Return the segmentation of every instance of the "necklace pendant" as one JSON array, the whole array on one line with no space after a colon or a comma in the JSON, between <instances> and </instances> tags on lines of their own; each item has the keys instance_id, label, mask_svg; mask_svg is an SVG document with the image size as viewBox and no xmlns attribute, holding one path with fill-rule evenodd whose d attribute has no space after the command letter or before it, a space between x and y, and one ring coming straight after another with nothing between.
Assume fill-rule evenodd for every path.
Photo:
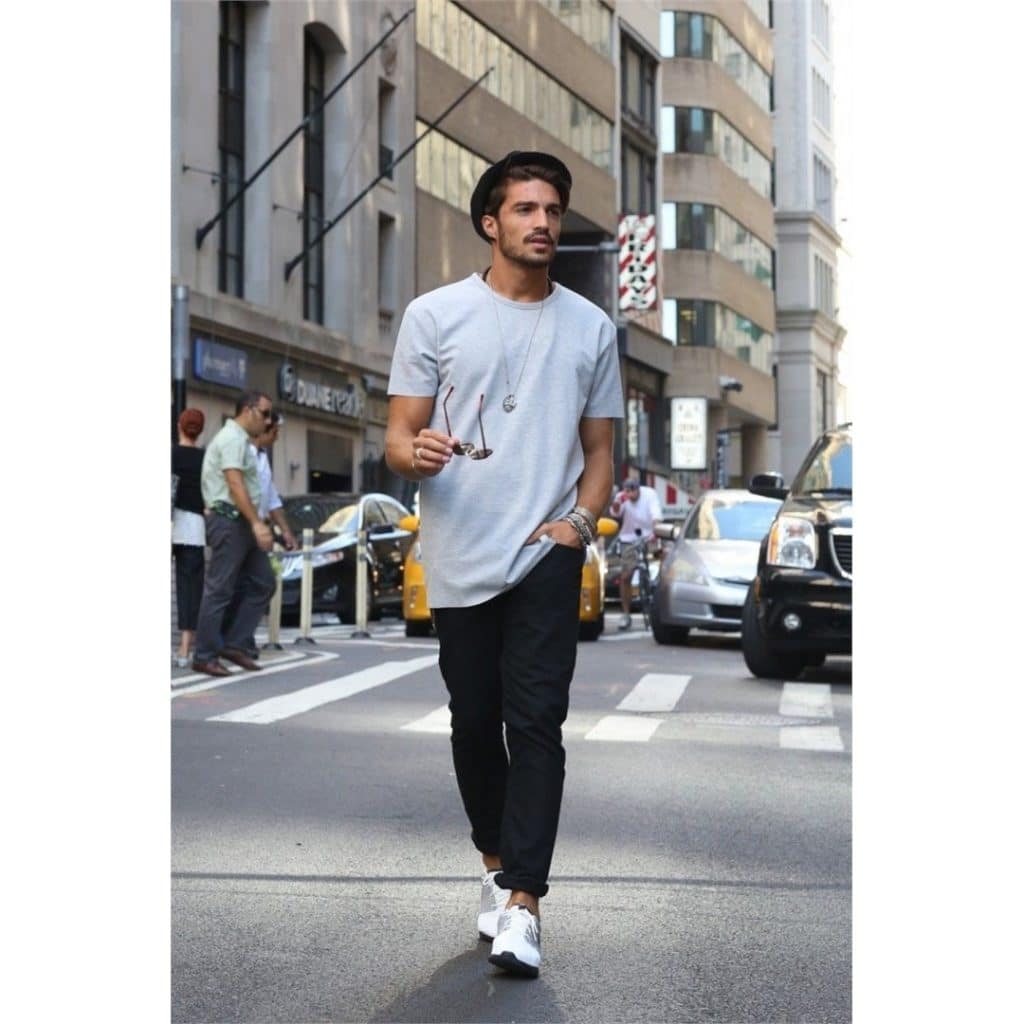
<instances>
[{"instance_id":1,"label":"necklace pendant","mask_svg":"<svg viewBox=\"0 0 1024 1024\"><path fill-rule=\"evenodd\" d=\"M506 395L502 403L502 407L504 411L510 413L516 408L516 400L515 395L510 393L511 394Z\"/></svg>"}]
</instances>

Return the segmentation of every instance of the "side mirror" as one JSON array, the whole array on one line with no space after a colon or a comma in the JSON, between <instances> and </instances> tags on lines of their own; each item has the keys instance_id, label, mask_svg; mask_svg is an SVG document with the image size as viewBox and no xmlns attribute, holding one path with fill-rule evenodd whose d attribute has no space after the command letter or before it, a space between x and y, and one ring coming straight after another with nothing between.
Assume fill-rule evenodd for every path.
<instances>
[{"instance_id":1,"label":"side mirror","mask_svg":"<svg viewBox=\"0 0 1024 1024\"><path fill-rule=\"evenodd\" d=\"M754 475L751 480L748 488L751 492L760 496L784 500L790 491L784 485L784 477L779 473L773 472Z\"/></svg>"},{"instance_id":2,"label":"side mirror","mask_svg":"<svg viewBox=\"0 0 1024 1024\"><path fill-rule=\"evenodd\" d=\"M419 527L419 516L412 514L401 517L398 523L398 527L403 530L410 532L416 532Z\"/></svg>"},{"instance_id":3,"label":"side mirror","mask_svg":"<svg viewBox=\"0 0 1024 1024\"><path fill-rule=\"evenodd\" d=\"M619 530L619 523L612 518L601 516L597 522L597 533L599 536L606 537L614 536Z\"/></svg>"}]
</instances>

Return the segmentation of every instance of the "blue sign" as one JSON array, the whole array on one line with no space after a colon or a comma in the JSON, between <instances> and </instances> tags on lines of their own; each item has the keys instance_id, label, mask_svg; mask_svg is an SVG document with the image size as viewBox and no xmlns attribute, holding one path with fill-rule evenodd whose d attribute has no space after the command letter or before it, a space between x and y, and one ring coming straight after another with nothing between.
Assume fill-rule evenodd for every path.
<instances>
[{"instance_id":1,"label":"blue sign","mask_svg":"<svg viewBox=\"0 0 1024 1024\"><path fill-rule=\"evenodd\" d=\"M247 385L247 356L246 351L215 342L207 338L196 336L193 340L192 372L196 378L244 390Z\"/></svg>"}]
</instances>

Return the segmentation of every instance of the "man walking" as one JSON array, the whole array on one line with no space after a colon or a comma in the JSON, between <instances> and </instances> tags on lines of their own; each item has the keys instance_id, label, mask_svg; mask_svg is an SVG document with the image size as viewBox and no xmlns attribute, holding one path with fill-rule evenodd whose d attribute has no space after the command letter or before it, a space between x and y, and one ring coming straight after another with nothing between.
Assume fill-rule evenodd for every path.
<instances>
[{"instance_id":1,"label":"man walking","mask_svg":"<svg viewBox=\"0 0 1024 1024\"><path fill-rule=\"evenodd\" d=\"M268 453L278 439L282 415L274 410L265 430L248 443L256 460L260 491L260 499L258 509L259 518L272 527L276 525L281 534L283 546L289 551L295 550L298 546L283 509L283 503L273 481L273 472ZM242 601L251 584L247 576L240 574L236 582L235 593L223 619L222 628L225 632L230 630ZM244 653L254 660L260 657L254 634L250 634L242 648Z\"/></svg>"},{"instance_id":2,"label":"man walking","mask_svg":"<svg viewBox=\"0 0 1024 1024\"><path fill-rule=\"evenodd\" d=\"M619 580L622 615L619 626L619 630L628 630L631 626L632 585L630 581L640 559L642 547L655 539L654 526L662 520L663 514L657 492L651 487L641 486L638 480L631 478L624 482L623 489L616 496L610 507L611 515L620 520L621 575Z\"/></svg>"},{"instance_id":3,"label":"man walking","mask_svg":"<svg viewBox=\"0 0 1024 1024\"><path fill-rule=\"evenodd\" d=\"M230 673L218 659L219 655L253 672L261 667L244 652L246 641L252 634L275 588L275 578L266 553L272 548L272 532L258 514L261 495L256 459L249 440L263 433L272 416L271 399L260 391L246 391L237 399L234 419L228 420L208 446L204 455L201 484L206 511L206 539L210 552L196 634L196 649L192 669L219 677ZM225 613L232 599L238 579L243 576L248 580L236 614L222 640L221 633Z\"/></svg>"},{"instance_id":4,"label":"man walking","mask_svg":"<svg viewBox=\"0 0 1024 1024\"><path fill-rule=\"evenodd\" d=\"M536 977L540 963L540 899L546 895L561 803L565 758L561 735L575 663L580 581L585 549L611 491L613 421L623 410L615 328L604 311L548 278L570 196L571 174L561 161L543 152L513 152L484 172L473 193L469 210L476 232L491 246L489 269L419 297L407 307L398 336L391 376L386 458L392 471L421 485L421 546L440 646L440 667L450 698L453 756L458 786L484 866L478 932L493 943L489 961L511 972Z\"/></svg>"}]
</instances>

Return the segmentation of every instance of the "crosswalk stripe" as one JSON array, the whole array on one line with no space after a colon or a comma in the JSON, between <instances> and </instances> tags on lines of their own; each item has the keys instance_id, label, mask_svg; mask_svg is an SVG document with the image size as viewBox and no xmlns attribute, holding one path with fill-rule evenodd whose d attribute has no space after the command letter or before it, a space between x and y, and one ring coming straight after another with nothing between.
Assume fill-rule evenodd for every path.
<instances>
[{"instance_id":1,"label":"crosswalk stripe","mask_svg":"<svg viewBox=\"0 0 1024 1024\"><path fill-rule=\"evenodd\" d=\"M692 677L688 675L646 673L637 683L629 693L617 706L616 711L650 712L671 711L682 696Z\"/></svg>"},{"instance_id":2,"label":"crosswalk stripe","mask_svg":"<svg viewBox=\"0 0 1024 1024\"><path fill-rule=\"evenodd\" d=\"M621 742L645 742L649 740L663 720L649 717L638 717L630 715L610 715L602 718L585 736L584 740L591 740Z\"/></svg>"},{"instance_id":3,"label":"crosswalk stripe","mask_svg":"<svg viewBox=\"0 0 1024 1024\"><path fill-rule=\"evenodd\" d=\"M445 704L421 718L401 726L402 730L430 733L451 734L451 717L449 707Z\"/></svg>"},{"instance_id":4,"label":"crosswalk stripe","mask_svg":"<svg viewBox=\"0 0 1024 1024\"><path fill-rule=\"evenodd\" d=\"M197 673L172 680L171 699L243 681L253 682L258 674L228 665L231 675L226 677L210 677L201 673ZM266 661L258 675L260 679L276 673L289 670L301 666L308 667L310 663L338 658L338 654L331 652L316 652L308 654L301 652L292 652L270 661Z\"/></svg>"},{"instance_id":5,"label":"crosswalk stripe","mask_svg":"<svg viewBox=\"0 0 1024 1024\"><path fill-rule=\"evenodd\" d=\"M779 729L780 747L788 749L814 750L821 751L843 751L844 747L840 734L839 728L835 726L816 726L787 726Z\"/></svg>"},{"instance_id":6,"label":"crosswalk stripe","mask_svg":"<svg viewBox=\"0 0 1024 1024\"><path fill-rule=\"evenodd\" d=\"M268 724L303 713L318 707L376 687L421 670L438 662L437 654L430 655L401 662L390 661L340 677L248 705L227 713L210 717L207 721L259 724Z\"/></svg>"},{"instance_id":7,"label":"crosswalk stripe","mask_svg":"<svg viewBox=\"0 0 1024 1024\"><path fill-rule=\"evenodd\" d=\"M781 715L803 717L834 718L831 694L831 686L827 684L785 682L780 699L779 711Z\"/></svg>"}]
</instances>

